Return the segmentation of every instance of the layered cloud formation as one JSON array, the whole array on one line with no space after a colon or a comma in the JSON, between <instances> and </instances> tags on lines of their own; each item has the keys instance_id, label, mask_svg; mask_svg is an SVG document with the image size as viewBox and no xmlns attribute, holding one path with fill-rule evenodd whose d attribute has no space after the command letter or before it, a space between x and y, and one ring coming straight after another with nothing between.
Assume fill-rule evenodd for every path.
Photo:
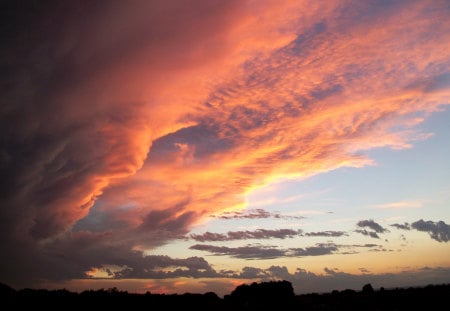
<instances>
[{"instance_id":1,"label":"layered cloud formation","mask_svg":"<svg viewBox=\"0 0 450 311\"><path fill-rule=\"evenodd\" d=\"M426 138L429 134L417 132L414 126L450 102L449 9L447 1L336 1L332 3L312 1L200 1L172 1L80 4L7 4L3 12L1 72L2 102L0 110L0 241L2 257L0 272L1 279L18 285L39 279L82 278L95 267L116 267L117 276L133 278L155 267L181 266L184 275L197 276L214 275L209 264L201 258L173 259L143 256L144 251L186 236L193 225L213 215L220 217L279 218L278 214L257 210L249 213L241 212L248 192L280 177L303 178L345 166L359 167L373 163L361 152L376 147L409 148L412 141ZM242 249L203 245L192 248L243 258L292 254L299 256L327 254L338 250L335 244L293 249ZM243 238L287 238L299 233L292 231L243 231L212 236L190 236L199 241L221 241ZM410 228L428 232L438 241L448 241L441 223L416 222ZM375 236L385 230L372 221L358 222L361 233ZM345 234L339 231L309 233L313 236L337 237Z\"/></svg>"}]
</instances>

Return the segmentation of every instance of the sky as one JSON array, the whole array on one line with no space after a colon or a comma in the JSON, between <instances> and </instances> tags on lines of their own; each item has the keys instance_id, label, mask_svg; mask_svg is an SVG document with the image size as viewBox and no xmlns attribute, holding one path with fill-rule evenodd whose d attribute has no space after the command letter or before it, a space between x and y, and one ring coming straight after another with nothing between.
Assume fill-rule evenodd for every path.
<instances>
[{"instance_id":1,"label":"sky","mask_svg":"<svg viewBox=\"0 0 450 311\"><path fill-rule=\"evenodd\" d=\"M272 280L290 280L297 294L361 288L365 284L384 288L450 283L450 3L443 0L341 1L255 0L98 1L80 2L5 1L1 9L0 204L0 281L17 288L66 288L77 291L114 287L132 292L175 293L213 291L222 296L241 284Z\"/></svg>"}]
</instances>

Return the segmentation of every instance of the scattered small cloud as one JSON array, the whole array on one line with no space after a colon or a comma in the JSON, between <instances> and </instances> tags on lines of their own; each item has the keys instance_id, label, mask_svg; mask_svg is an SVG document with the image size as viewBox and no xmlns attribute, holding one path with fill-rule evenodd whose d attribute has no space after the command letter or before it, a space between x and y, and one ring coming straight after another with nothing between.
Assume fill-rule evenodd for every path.
<instances>
[{"instance_id":1,"label":"scattered small cloud","mask_svg":"<svg viewBox=\"0 0 450 311\"><path fill-rule=\"evenodd\" d=\"M417 221L410 224L406 222L402 224L395 223L390 225L391 226L401 230L409 230L414 229L418 231L428 232L431 238L439 242L448 242L450 239L450 226L443 221L434 222L432 221L425 221L421 219ZM406 240L405 236L401 234L401 240Z\"/></svg>"},{"instance_id":2,"label":"scattered small cloud","mask_svg":"<svg viewBox=\"0 0 450 311\"><path fill-rule=\"evenodd\" d=\"M369 228L378 233L382 233L390 231L384 228L373 220L362 220L357 223L358 228L359 227L364 228Z\"/></svg>"},{"instance_id":3,"label":"scattered small cloud","mask_svg":"<svg viewBox=\"0 0 450 311\"><path fill-rule=\"evenodd\" d=\"M369 236L373 238L379 239L380 238L378 234L376 232L372 231L368 231L364 229L363 230L359 229L357 230L355 230L355 232L360 233L364 235Z\"/></svg>"},{"instance_id":4,"label":"scattered small cloud","mask_svg":"<svg viewBox=\"0 0 450 311\"><path fill-rule=\"evenodd\" d=\"M359 227L363 229L359 229L355 230L355 232L374 238L378 239L380 238L379 233L384 233L389 231L373 220L362 220L357 223L358 228ZM367 230L367 228L369 229L371 230Z\"/></svg>"},{"instance_id":5,"label":"scattered small cloud","mask_svg":"<svg viewBox=\"0 0 450 311\"><path fill-rule=\"evenodd\" d=\"M415 222L411 224L411 228L421 231L428 232L431 238L439 242L448 242L450 239L450 225L447 224L443 221L434 222L432 221L425 221L421 219L421 220Z\"/></svg>"}]
</instances>

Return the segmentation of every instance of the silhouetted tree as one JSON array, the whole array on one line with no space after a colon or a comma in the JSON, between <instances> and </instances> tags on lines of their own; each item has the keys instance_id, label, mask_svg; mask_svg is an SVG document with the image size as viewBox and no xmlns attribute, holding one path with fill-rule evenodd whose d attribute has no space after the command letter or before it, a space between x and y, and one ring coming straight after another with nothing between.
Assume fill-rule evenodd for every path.
<instances>
[{"instance_id":1,"label":"silhouetted tree","mask_svg":"<svg viewBox=\"0 0 450 311\"><path fill-rule=\"evenodd\" d=\"M262 310L273 309L278 311L289 310L416 310L437 310L447 303L448 297L450 297L450 284L436 285L429 285L425 287L416 287L374 290L370 284L364 285L361 292L349 289L320 294L315 293L295 296L291 283L284 281L273 282L253 283L249 285L240 285L229 295L222 299L212 292L201 294L186 293L181 295L177 294L135 294L113 288L96 290L87 290L81 293L71 292L65 289L59 290L29 289L16 290L0 282L0 297L5 306L14 306L14 309L28 309L30 305L35 308L54 309L75 308L89 308L137 310L143 308L153 310L189 309L218 311L225 310Z\"/></svg>"},{"instance_id":2,"label":"silhouetted tree","mask_svg":"<svg viewBox=\"0 0 450 311\"><path fill-rule=\"evenodd\" d=\"M0 284L0 294L3 296L7 296L15 294L16 292L13 288L5 284L1 283Z\"/></svg>"},{"instance_id":3,"label":"silhouetted tree","mask_svg":"<svg viewBox=\"0 0 450 311\"><path fill-rule=\"evenodd\" d=\"M270 281L272 282L253 283L249 285L244 284L239 286L227 297L235 307L250 309L254 309L279 306L288 306L292 305L295 296L291 282L285 281Z\"/></svg>"},{"instance_id":4,"label":"silhouetted tree","mask_svg":"<svg viewBox=\"0 0 450 311\"><path fill-rule=\"evenodd\" d=\"M362 292L366 294L371 294L375 291L374 290L371 284L369 283L367 284L365 284L362 288Z\"/></svg>"}]
</instances>

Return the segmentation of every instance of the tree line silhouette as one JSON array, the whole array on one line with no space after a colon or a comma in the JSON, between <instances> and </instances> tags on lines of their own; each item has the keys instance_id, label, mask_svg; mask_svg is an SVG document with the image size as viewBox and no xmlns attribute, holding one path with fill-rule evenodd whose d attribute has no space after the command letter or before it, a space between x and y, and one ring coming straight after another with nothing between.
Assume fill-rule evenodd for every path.
<instances>
[{"instance_id":1,"label":"tree line silhouette","mask_svg":"<svg viewBox=\"0 0 450 311\"><path fill-rule=\"evenodd\" d=\"M228 295L221 299L214 291L203 294L153 294L149 292L143 294L129 293L115 288L95 290L87 290L80 293L72 292L65 289L56 290L34 289L15 290L7 285L0 283L0 296L4 306L13 306L14 310L22 307L65 308L85 307L118 308L123 307L129 309L146 307L150 310L155 310L179 308L203 310L307 310L432 310L448 304L448 297L450 297L450 284L430 285L423 287L417 287L374 290L371 284L364 285L360 291L349 289L341 291L335 290L330 293L316 293L295 295L291 283L287 281L273 281L259 283L245 284L238 286Z\"/></svg>"}]
</instances>

